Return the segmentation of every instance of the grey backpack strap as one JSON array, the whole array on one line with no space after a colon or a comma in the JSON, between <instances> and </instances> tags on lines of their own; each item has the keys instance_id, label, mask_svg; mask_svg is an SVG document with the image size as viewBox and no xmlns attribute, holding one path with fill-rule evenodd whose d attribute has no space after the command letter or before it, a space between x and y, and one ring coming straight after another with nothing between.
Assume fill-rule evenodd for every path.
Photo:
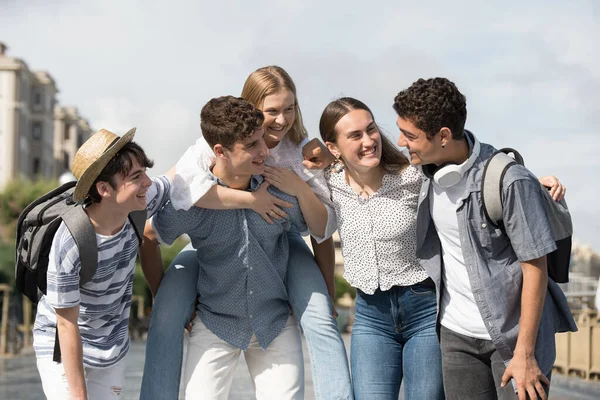
<instances>
[{"instance_id":1,"label":"grey backpack strap","mask_svg":"<svg viewBox=\"0 0 600 400\"><path fill-rule=\"evenodd\" d=\"M140 211L134 211L129 214L129 218L131 222L139 241L140 247L143 241L143 236L145 225L147 218L147 210L142 210Z\"/></svg>"},{"instance_id":2,"label":"grey backpack strap","mask_svg":"<svg viewBox=\"0 0 600 400\"><path fill-rule=\"evenodd\" d=\"M81 266L80 275L80 286L90 281L96 272L98 260L98 251L97 247L96 234L92 224L89 218L85 212L82 205L77 205L63 215L62 219L69 230L79 250L79 254Z\"/></svg>"},{"instance_id":3,"label":"grey backpack strap","mask_svg":"<svg viewBox=\"0 0 600 400\"><path fill-rule=\"evenodd\" d=\"M517 163L514 158L501 151L494 154L488 161L483 172L482 189L482 200L484 212L489 221L495 226L498 226L502 219L503 204L502 201L502 182L507 169L512 165Z\"/></svg>"}]
</instances>

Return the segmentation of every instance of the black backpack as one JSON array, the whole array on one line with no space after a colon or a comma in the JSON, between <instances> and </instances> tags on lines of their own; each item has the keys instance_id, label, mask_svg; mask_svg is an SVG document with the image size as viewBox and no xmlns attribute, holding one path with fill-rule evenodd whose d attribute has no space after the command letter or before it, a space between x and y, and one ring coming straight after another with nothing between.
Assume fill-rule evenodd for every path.
<instances>
[{"instance_id":1,"label":"black backpack","mask_svg":"<svg viewBox=\"0 0 600 400\"><path fill-rule=\"evenodd\" d=\"M84 204L72 201L72 195L76 182L68 182L35 200L25 208L19 216L17 224L15 268L16 284L18 290L28 297L33 303L37 303L47 289L46 280L49 255L54 236L60 224L64 222L74 239L78 247L81 265L80 276L80 286L90 281L96 272L98 259L98 251L95 231L91 222L84 210ZM129 213L129 218L141 245L147 214L146 210ZM55 349L55 361L60 361L60 354L57 335Z\"/></svg>"},{"instance_id":2,"label":"black backpack","mask_svg":"<svg viewBox=\"0 0 600 400\"><path fill-rule=\"evenodd\" d=\"M566 283L569 279L569 269L571 256L572 238L573 230L571 218L567 205L564 199L558 202L554 201L547 190L543 190L543 203L557 248L554 252L547 254L547 267L549 277L558 283ZM503 180L507 169L516 164L525 165L522 157L515 149L506 148L498 150L486 163L483 174L482 187L482 200L484 212L490 223L495 227L503 230L502 217L503 201L502 196ZM513 154L512 158L509 154Z\"/></svg>"}]
</instances>

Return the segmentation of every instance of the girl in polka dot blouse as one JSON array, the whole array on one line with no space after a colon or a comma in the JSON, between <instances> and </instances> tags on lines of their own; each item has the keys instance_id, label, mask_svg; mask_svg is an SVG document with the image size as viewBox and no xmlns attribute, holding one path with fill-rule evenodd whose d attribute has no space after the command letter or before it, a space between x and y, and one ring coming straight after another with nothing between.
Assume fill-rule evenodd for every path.
<instances>
[{"instance_id":1,"label":"girl in polka dot blouse","mask_svg":"<svg viewBox=\"0 0 600 400\"><path fill-rule=\"evenodd\" d=\"M369 108L363 102L350 98L341 98L330 103L325 109L320 120L320 135L337 161L325 173L336 213L344 261L344 278L357 289L355 322L353 326L350 352L354 399L397 398L403 380L407 399L443 399L441 354L436 332L436 300L434 285L416 259L416 216L418 195L421 184L421 173L406 158L380 131Z\"/></svg>"}]
</instances>

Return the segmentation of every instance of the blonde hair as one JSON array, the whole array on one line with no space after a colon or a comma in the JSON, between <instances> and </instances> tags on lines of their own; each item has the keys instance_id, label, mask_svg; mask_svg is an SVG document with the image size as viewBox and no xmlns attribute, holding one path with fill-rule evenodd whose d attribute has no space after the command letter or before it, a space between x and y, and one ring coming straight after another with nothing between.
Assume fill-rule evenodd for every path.
<instances>
[{"instance_id":1,"label":"blonde hair","mask_svg":"<svg viewBox=\"0 0 600 400\"><path fill-rule=\"evenodd\" d=\"M283 89L288 90L294 94L294 100L295 120L287 135L294 144L299 145L308 135L307 131L303 124L301 112L298 101L295 84L287 72L282 68L278 66L267 66L258 69L249 75L242 90L241 97L251 103L259 109L263 107L264 100L267 96L275 93Z\"/></svg>"}]
</instances>

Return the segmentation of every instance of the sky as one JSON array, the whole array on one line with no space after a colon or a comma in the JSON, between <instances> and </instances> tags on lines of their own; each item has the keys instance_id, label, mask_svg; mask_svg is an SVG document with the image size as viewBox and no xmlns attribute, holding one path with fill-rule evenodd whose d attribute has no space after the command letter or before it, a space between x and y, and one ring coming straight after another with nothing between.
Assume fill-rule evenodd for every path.
<instances>
[{"instance_id":1,"label":"sky","mask_svg":"<svg viewBox=\"0 0 600 400\"><path fill-rule=\"evenodd\" d=\"M399 137L392 105L394 96L419 78L442 76L454 81L467 99L468 118L466 126L482 140L495 146L516 148L523 155L527 167L538 175L556 175L567 187L567 201L573 217L576 242L600 249L600 213L594 205L600 198L600 135L596 130L600 123L600 1L470 1L331 1L293 0L287 1L109 0L89 2L70 0L0 0L0 40L9 46L9 55L25 60L31 69L48 71L58 83L60 104L76 106L94 129L105 128L123 135L130 127L137 127L136 139L155 160L154 175L166 171L199 135L199 111L210 98L227 94L239 95L246 77L258 67L275 64L286 68L296 83L300 105L310 136L318 136L318 119L327 103L342 95L356 97L370 106L376 119L394 142Z\"/></svg>"}]
</instances>

